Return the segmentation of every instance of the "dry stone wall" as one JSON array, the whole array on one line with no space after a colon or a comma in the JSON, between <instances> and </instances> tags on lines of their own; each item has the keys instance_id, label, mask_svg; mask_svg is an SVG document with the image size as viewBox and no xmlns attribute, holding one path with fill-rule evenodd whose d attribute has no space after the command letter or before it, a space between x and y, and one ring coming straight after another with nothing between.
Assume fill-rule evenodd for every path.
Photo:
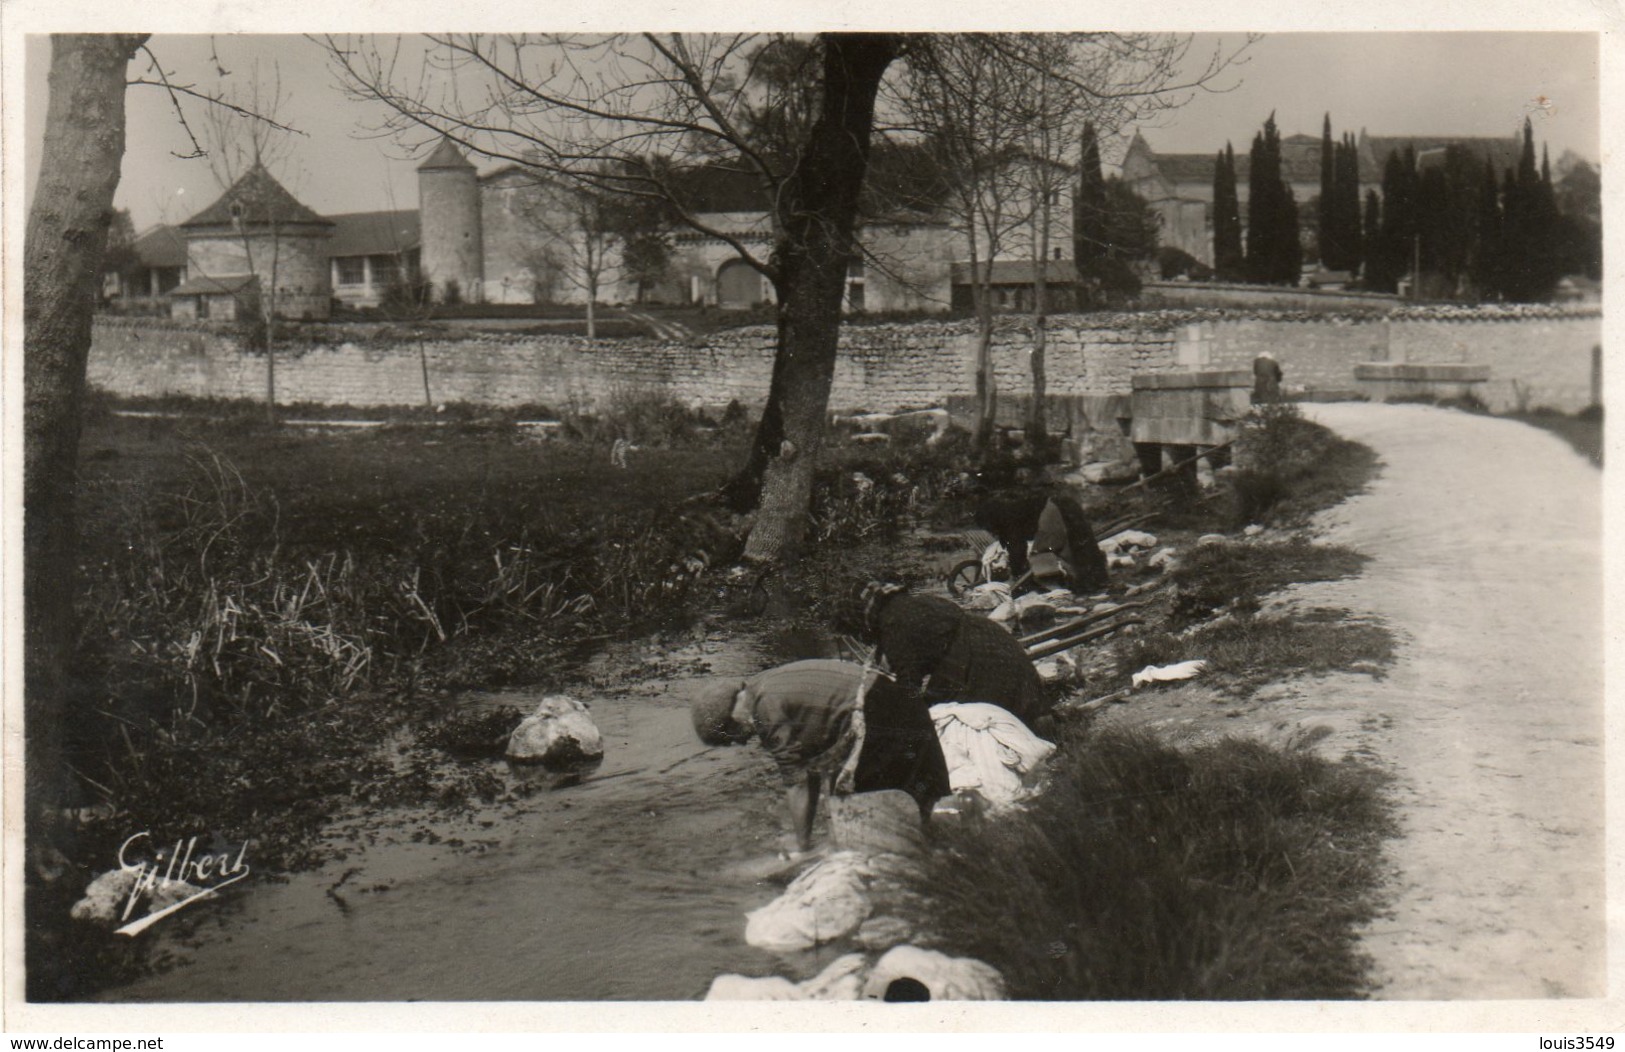
<instances>
[{"instance_id":1,"label":"dry stone wall","mask_svg":"<svg viewBox=\"0 0 1625 1052\"><path fill-rule=\"evenodd\" d=\"M1409 311L1364 318L1293 315L1249 317L1179 312L1061 316L1052 320L1047 343L1048 390L1057 403L1075 407L1066 418L1114 413L1137 375L1195 369L1245 368L1260 351L1270 350L1283 364L1289 387L1352 392L1355 366L1367 362L1485 364L1491 368L1485 398L1497 409L1544 405L1573 411L1595 400L1592 348L1600 344L1601 314L1551 312L1430 315ZM494 406L591 407L625 392L657 390L684 404L720 407L734 400L754 407L766 400L775 336L770 326L731 330L691 342L668 342L449 331L424 339L380 325L306 326L278 347L276 373L279 402L339 405L418 405L424 401L423 359L427 362L431 400ZM201 323L103 316L96 323L88 377L95 386L120 395L258 399L265 395L265 362L227 330ZM830 405L837 411L882 411L942 405L974 395L975 330L972 321L942 321L844 326ZM995 332L992 350L997 386L1007 404L1016 405L1031 386L1032 329L1025 319L1005 318Z\"/></svg>"}]
</instances>

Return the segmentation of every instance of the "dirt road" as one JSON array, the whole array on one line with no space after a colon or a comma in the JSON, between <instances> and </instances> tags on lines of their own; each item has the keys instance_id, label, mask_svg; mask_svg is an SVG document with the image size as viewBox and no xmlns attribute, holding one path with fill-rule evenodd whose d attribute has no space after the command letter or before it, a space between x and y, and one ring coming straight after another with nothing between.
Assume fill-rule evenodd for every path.
<instances>
[{"instance_id":1,"label":"dirt road","mask_svg":"<svg viewBox=\"0 0 1625 1052\"><path fill-rule=\"evenodd\" d=\"M1395 999L1601 997L1605 946L1603 656L1600 472L1556 437L1521 424L1428 407L1341 404L1309 407L1312 418L1376 450L1385 465L1370 490L1326 514L1324 539L1373 556L1363 576L1349 581L1301 587L1294 600L1378 615L1400 636L1400 657L1388 678L1374 683L1351 676L1333 689L1357 692L1359 748L1395 773L1403 831L1391 848L1395 874L1393 912L1366 932L1366 948L1376 963L1377 996Z\"/></svg>"},{"instance_id":2,"label":"dirt road","mask_svg":"<svg viewBox=\"0 0 1625 1052\"><path fill-rule=\"evenodd\" d=\"M1600 997L1605 992L1604 781L1600 472L1554 435L1517 423L1422 406L1331 404L1305 407L1309 416L1378 452L1384 467L1367 492L1325 513L1315 524L1319 541L1346 545L1373 557L1361 576L1344 581L1295 586L1278 601L1288 608L1329 607L1383 620L1398 636L1398 660L1383 679L1346 673L1276 684L1241 702L1196 683L1135 699L1112 719L1200 737L1241 732L1279 740L1311 731L1327 756L1357 755L1392 772L1402 831L1390 844L1392 910L1363 933L1380 999Z\"/></svg>"}]
</instances>

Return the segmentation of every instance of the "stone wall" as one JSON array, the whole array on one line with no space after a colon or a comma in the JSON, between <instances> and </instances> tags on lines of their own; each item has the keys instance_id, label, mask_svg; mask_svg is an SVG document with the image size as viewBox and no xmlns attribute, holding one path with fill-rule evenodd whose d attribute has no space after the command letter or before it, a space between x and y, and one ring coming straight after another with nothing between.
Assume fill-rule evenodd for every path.
<instances>
[{"instance_id":1,"label":"stone wall","mask_svg":"<svg viewBox=\"0 0 1625 1052\"><path fill-rule=\"evenodd\" d=\"M1244 368L1261 352L1270 351L1283 366L1287 390L1321 392L1355 391L1353 366L1365 362L1420 364L1480 364L1490 366L1490 377L1478 394L1495 412L1543 406L1571 413L1601 401L1601 391L1594 389L1593 351L1601 346L1601 312L1532 307L1479 309L1417 308L1366 316L1296 315L1205 320L1180 326L1177 333L1184 359L1216 368Z\"/></svg>"},{"instance_id":2,"label":"stone wall","mask_svg":"<svg viewBox=\"0 0 1625 1052\"><path fill-rule=\"evenodd\" d=\"M1365 362L1480 363L1491 367L1485 395L1495 409L1545 405L1573 412L1592 403L1591 348L1600 343L1600 314L1469 314L1448 320L1399 312L1375 319L1207 317L1164 311L1150 314L1061 316L1053 320L1047 347L1048 390L1061 420L1084 419L1091 428L1110 427L1137 375L1197 369L1246 368L1260 350L1271 350L1283 365L1288 389L1353 391L1355 365ZM448 333L423 340L432 400L507 407L536 404L559 408L600 404L627 392L657 390L682 403L720 407L732 400L758 407L765 398L771 373L774 332L769 326L723 332L689 343L489 333ZM234 335L208 324L107 316L97 320L88 376L94 386L125 396L264 397L264 357L244 353ZM974 394L975 329L971 320L844 326L830 404L835 411L881 411L950 404ZM425 399L418 341L379 324L304 326L296 339L279 344L276 369L279 401L361 405L418 405ZM993 360L1002 403L1012 412L1031 387L1031 326L1020 319L1004 318L994 335Z\"/></svg>"},{"instance_id":3,"label":"stone wall","mask_svg":"<svg viewBox=\"0 0 1625 1052\"><path fill-rule=\"evenodd\" d=\"M1141 299L1146 305L1173 308L1224 308L1246 310L1277 310L1330 311L1357 309L1386 310L1400 306L1403 302L1397 296L1379 293L1288 288L1284 286L1268 286L1203 282L1170 282L1148 281L1143 286Z\"/></svg>"}]
</instances>

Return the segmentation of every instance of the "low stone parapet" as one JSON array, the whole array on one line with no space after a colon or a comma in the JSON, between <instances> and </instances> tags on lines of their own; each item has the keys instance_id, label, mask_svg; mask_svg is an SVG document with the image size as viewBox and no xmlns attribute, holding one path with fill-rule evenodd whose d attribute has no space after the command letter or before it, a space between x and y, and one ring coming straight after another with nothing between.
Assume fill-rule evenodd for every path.
<instances>
[{"instance_id":1,"label":"low stone parapet","mask_svg":"<svg viewBox=\"0 0 1625 1052\"><path fill-rule=\"evenodd\" d=\"M1382 402L1405 398L1433 398L1444 399L1478 397L1483 385L1491 379L1491 368L1486 365L1459 363L1402 363L1368 362L1354 365L1354 375L1360 393L1372 400Z\"/></svg>"}]
</instances>

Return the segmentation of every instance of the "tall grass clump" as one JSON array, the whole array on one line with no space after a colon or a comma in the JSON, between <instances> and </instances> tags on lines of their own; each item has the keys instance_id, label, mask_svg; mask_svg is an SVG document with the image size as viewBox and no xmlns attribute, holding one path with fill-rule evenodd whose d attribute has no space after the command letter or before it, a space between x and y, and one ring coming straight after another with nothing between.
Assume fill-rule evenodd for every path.
<instances>
[{"instance_id":1,"label":"tall grass clump","mask_svg":"<svg viewBox=\"0 0 1625 1052\"><path fill-rule=\"evenodd\" d=\"M1206 673L1219 683L1243 694L1284 674L1356 671L1380 678L1395 658L1394 634L1382 624L1355 617L1346 610L1315 609L1284 616L1257 616L1246 614L1224 618L1185 634L1155 632L1131 637L1117 653L1118 676L1126 683L1132 673L1148 665L1163 665L1196 659L1207 661Z\"/></svg>"},{"instance_id":2,"label":"tall grass clump","mask_svg":"<svg viewBox=\"0 0 1625 1052\"><path fill-rule=\"evenodd\" d=\"M1143 733L1117 732L1070 742L1056 755L1047 786L1023 811L942 828L936 834L941 846L920 864L902 908L927 942L952 954L976 957L1001 971L1014 998L1051 1000L1318 999L1360 997L1367 965L1357 950L1356 928L1376 911L1380 844L1390 822L1378 772L1350 761L1333 764L1300 747L1276 748L1252 740L1230 739L1180 750Z\"/></svg>"},{"instance_id":3,"label":"tall grass clump","mask_svg":"<svg viewBox=\"0 0 1625 1052\"><path fill-rule=\"evenodd\" d=\"M930 513L962 487L968 463L962 444L951 440L929 445L921 436L902 435L881 450L854 444L836 444L814 479L809 536L816 545L846 545L871 539L892 537L923 515Z\"/></svg>"},{"instance_id":4,"label":"tall grass clump","mask_svg":"<svg viewBox=\"0 0 1625 1052\"><path fill-rule=\"evenodd\" d=\"M1315 544L1300 535L1284 542L1216 543L1199 545L1182 554L1168 578L1175 585L1169 627L1178 629L1222 609L1245 613L1257 611L1262 596L1294 583L1337 580L1357 576L1370 558L1344 546Z\"/></svg>"},{"instance_id":5,"label":"tall grass clump","mask_svg":"<svg viewBox=\"0 0 1625 1052\"><path fill-rule=\"evenodd\" d=\"M1305 419L1295 403L1277 401L1255 404L1241 423L1232 482L1234 520L1239 524L1255 523L1293 525L1361 490L1375 472L1378 460L1369 447L1338 437L1327 429Z\"/></svg>"}]
</instances>

